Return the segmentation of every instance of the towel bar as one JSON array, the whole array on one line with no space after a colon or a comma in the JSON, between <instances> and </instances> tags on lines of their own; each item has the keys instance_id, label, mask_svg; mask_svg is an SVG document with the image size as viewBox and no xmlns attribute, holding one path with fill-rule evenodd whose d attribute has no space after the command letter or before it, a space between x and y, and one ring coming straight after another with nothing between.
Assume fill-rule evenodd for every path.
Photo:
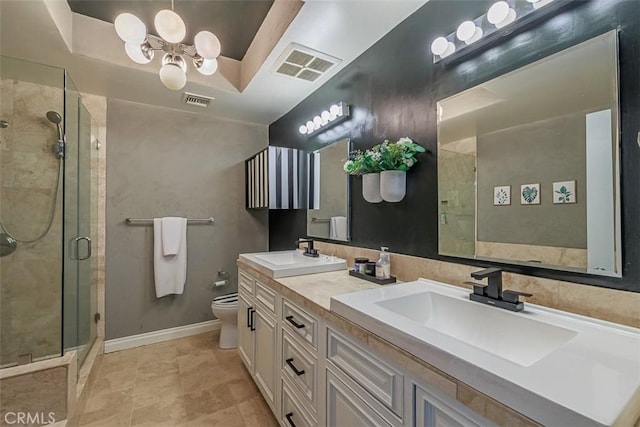
<instances>
[{"instance_id":1,"label":"towel bar","mask_svg":"<svg viewBox=\"0 0 640 427\"><path fill-rule=\"evenodd\" d=\"M153 218L126 218L126 224L153 224ZM208 218L201 218L187 219L187 223L195 223L212 224L215 222L213 217Z\"/></svg>"},{"instance_id":2,"label":"towel bar","mask_svg":"<svg viewBox=\"0 0 640 427\"><path fill-rule=\"evenodd\" d=\"M319 218L313 217L312 220L312 222L329 222L332 221L328 218Z\"/></svg>"}]
</instances>

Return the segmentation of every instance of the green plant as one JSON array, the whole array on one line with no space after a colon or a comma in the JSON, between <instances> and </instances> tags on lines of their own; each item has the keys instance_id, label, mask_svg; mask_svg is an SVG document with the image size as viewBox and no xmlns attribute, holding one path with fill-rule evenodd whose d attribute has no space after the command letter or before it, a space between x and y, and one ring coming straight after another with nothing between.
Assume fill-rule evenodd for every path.
<instances>
[{"instance_id":1,"label":"green plant","mask_svg":"<svg viewBox=\"0 0 640 427\"><path fill-rule=\"evenodd\" d=\"M404 137L392 144L387 140L363 152L359 150L351 152L343 167L345 172L351 175L362 175L370 173L375 173L387 170L395 170L408 171L417 161L416 154L425 152L424 148L414 142L408 137Z\"/></svg>"},{"instance_id":2,"label":"green plant","mask_svg":"<svg viewBox=\"0 0 640 427\"><path fill-rule=\"evenodd\" d=\"M376 173L381 171L379 163L380 157L380 153L375 153L371 150L367 150L363 152L359 150L351 152L343 167L345 172L351 175L362 175L370 173Z\"/></svg>"},{"instance_id":3,"label":"green plant","mask_svg":"<svg viewBox=\"0 0 640 427\"><path fill-rule=\"evenodd\" d=\"M403 137L394 143L390 143L387 139L381 144L371 149L380 153L380 167L381 171L392 170L408 171L417 161L416 154L425 152L425 149L421 146L417 144L407 137Z\"/></svg>"}]
</instances>

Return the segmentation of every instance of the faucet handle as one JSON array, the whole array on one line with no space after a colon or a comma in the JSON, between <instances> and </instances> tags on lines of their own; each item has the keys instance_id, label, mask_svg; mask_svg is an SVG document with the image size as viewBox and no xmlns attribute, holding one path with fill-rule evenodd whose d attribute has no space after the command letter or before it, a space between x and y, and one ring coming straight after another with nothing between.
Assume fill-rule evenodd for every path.
<instances>
[{"instance_id":1,"label":"faucet handle","mask_svg":"<svg viewBox=\"0 0 640 427\"><path fill-rule=\"evenodd\" d=\"M473 286L473 294L477 295L486 296L486 291L487 285L482 283L478 283L469 281L465 281L464 284Z\"/></svg>"},{"instance_id":2,"label":"faucet handle","mask_svg":"<svg viewBox=\"0 0 640 427\"><path fill-rule=\"evenodd\" d=\"M502 294L502 299L505 301L513 303L519 303L519 297L529 297L533 296L532 294L528 293L509 290L505 290Z\"/></svg>"}]
</instances>

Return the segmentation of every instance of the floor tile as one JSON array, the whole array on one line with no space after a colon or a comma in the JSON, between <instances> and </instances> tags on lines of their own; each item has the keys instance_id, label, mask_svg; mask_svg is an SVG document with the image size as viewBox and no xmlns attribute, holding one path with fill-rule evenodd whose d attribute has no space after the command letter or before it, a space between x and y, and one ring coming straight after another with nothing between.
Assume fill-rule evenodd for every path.
<instances>
[{"instance_id":1,"label":"floor tile","mask_svg":"<svg viewBox=\"0 0 640 427\"><path fill-rule=\"evenodd\" d=\"M233 406L217 411L207 415L202 416L192 421L187 422L184 426L193 427L244 427L246 426L237 406Z\"/></svg>"},{"instance_id":2,"label":"floor tile","mask_svg":"<svg viewBox=\"0 0 640 427\"><path fill-rule=\"evenodd\" d=\"M187 412L187 419L191 421L201 417L235 405L235 401L227 384L220 384L219 386L201 391L192 393L188 393L184 395L184 399Z\"/></svg>"},{"instance_id":3,"label":"floor tile","mask_svg":"<svg viewBox=\"0 0 640 427\"><path fill-rule=\"evenodd\" d=\"M241 361L237 349L222 350L217 347L219 332L214 332L102 355L84 411L79 417L79 425L99 427L139 426L182 426L259 427L278 426L276 420Z\"/></svg>"},{"instance_id":4,"label":"floor tile","mask_svg":"<svg viewBox=\"0 0 640 427\"><path fill-rule=\"evenodd\" d=\"M183 424L186 420L186 411L184 401L180 399L167 404L161 403L157 403L147 406L139 408L133 410L131 418L131 426L147 426L151 427L158 426L175 426Z\"/></svg>"}]
</instances>

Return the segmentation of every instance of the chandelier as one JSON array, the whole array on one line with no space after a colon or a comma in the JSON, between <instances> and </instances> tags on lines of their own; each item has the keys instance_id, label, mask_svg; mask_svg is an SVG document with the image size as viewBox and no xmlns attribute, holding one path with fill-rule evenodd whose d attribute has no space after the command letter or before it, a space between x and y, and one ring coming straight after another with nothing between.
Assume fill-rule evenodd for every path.
<instances>
[{"instance_id":1,"label":"chandelier","mask_svg":"<svg viewBox=\"0 0 640 427\"><path fill-rule=\"evenodd\" d=\"M195 35L193 45L183 43L186 33L186 26L181 17L173 11L174 5L172 0L171 5L171 10L166 9L160 11L155 15L154 24L158 37L147 33L147 29L144 23L136 16L130 13L123 13L117 16L114 23L116 33L124 42L125 51L131 60L140 64L147 64L153 59L155 51L163 51L162 65L159 71L159 77L164 86L172 90L181 90L185 85L187 80L186 76L187 64L185 57L191 58L195 69L204 75L211 75L215 73L218 67L217 59L221 50L220 42L214 34L208 31L200 31Z\"/></svg>"}]
</instances>

